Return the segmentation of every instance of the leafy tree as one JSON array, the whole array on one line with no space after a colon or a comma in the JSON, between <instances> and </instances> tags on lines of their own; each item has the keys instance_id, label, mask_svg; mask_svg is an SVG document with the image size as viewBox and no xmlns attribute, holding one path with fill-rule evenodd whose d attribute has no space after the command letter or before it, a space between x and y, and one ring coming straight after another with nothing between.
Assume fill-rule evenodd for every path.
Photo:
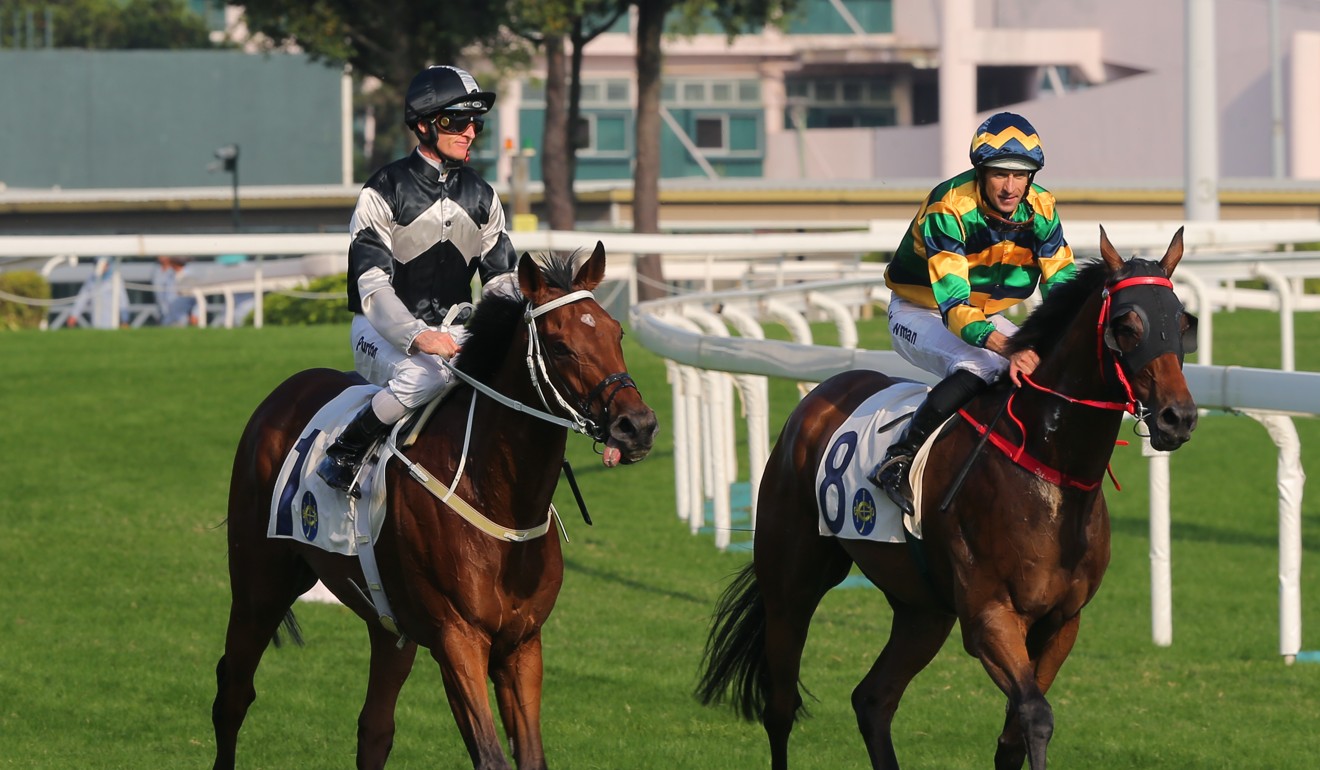
<instances>
[{"instance_id":1,"label":"leafy tree","mask_svg":"<svg viewBox=\"0 0 1320 770\"><path fill-rule=\"evenodd\" d=\"M205 20L187 7L182 0L128 0L122 3L115 0L0 0L0 44L16 47L44 47L48 40L55 48L77 48L99 50L145 49L203 49L213 47Z\"/></svg>"},{"instance_id":2,"label":"leafy tree","mask_svg":"<svg viewBox=\"0 0 1320 770\"><path fill-rule=\"evenodd\" d=\"M269 48L295 44L315 59L350 64L356 76L373 76L383 82L378 125L402 125L402 99L412 75L427 64L460 64L464 59L463 52L473 46L487 46L493 51L508 13L505 4L484 0L380 0L372 3L355 0L246 0L244 17L250 31L263 35ZM378 142L369 164L373 169L392 159L395 146L390 142ZM385 112L385 104L395 105L392 115Z\"/></svg>"},{"instance_id":3,"label":"leafy tree","mask_svg":"<svg viewBox=\"0 0 1320 770\"><path fill-rule=\"evenodd\" d=\"M51 289L47 280L35 271L22 270L0 273L0 330L34 329L39 327L47 312L46 303L51 297Z\"/></svg>"}]
</instances>

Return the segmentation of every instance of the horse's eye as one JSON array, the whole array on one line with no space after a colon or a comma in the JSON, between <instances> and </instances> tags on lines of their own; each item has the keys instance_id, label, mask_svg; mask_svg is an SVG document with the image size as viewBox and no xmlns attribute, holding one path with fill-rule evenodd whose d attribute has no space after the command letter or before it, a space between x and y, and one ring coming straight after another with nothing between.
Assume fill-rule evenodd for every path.
<instances>
[{"instance_id":1,"label":"horse's eye","mask_svg":"<svg viewBox=\"0 0 1320 770\"><path fill-rule=\"evenodd\" d=\"M564 357L572 355L572 349L562 341L556 339L550 346L550 351L553 356L560 357Z\"/></svg>"},{"instance_id":2,"label":"horse's eye","mask_svg":"<svg viewBox=\"0 0 1320 770\"><path fill-rule=\"evenodd\" d=\"M1136 339L1140 337L1140 332L1133 326L1129 324L1120 324L1113 325L1113 332L1116 338L1132 339Z\"/></svg>"}]
</instances>

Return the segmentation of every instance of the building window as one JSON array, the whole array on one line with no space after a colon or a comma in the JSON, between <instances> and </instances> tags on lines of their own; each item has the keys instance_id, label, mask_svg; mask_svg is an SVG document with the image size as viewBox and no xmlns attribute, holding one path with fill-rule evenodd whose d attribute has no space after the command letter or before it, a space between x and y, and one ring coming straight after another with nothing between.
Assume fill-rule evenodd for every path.
<instances>
[{"instance_id":1,"label":"building window","mask_svg":"<svg viewBox=\"0 0 1320 770\"><path fill-rule=\"evenodd\" d=\"M621 156L630 154L628 115L623 113L594 112L580 116L574 139L578 144L578 149L585 155L605 156L610 155Z\"/></svg>"},{"instance_id":2,"label":"building window","mask_svg":"<svg viewBox=\"0 0 1320 770\"><path fill-rule=\"evenodd\" d=\"M698 149L710 151L727 151L727 135L726 124L727 118L723 116L697 116L694 120L694 133L693 140Z\"/></svg>"},{"instance_id":3,"label":"building window","mask_svg":"<svg viewBox=\"0 0 1320 770\"><path fill-rule=\"evenodd\" d=\"M799 78L787 80L785 85L790 107L786 112L786 124L792 126L798 125L799 120L805 120L805 128L840 128L889 126L896 124L897 112L892 96L893 91L892 82L886 77L842 77L838 78Z\"/></svg>"},{"instance_id":4,"label":"building window","mask_svg":"<svg viewBox=\"0 0 1320 770\"><path fill-rule=\"evenodd\" d=\"M581 88L580 104L584 106L627 106L631 108L633 97L629 79L595 79L582 81ZM523 83L522 99L525 104L541 106L545 103L545 85L543 80L529 79Z\"/></svg>"},{"instance_id":5,"label":"building window","mask_svg":"<svg viewBox=\"0 0 1320 770\"><path fill-rule=\"evenodd\" d=\"M681 79L665 81L662 85L661 103L690 107L744 105L760 105L760 81L755 79Z\"/></svg>"}]
</instances>

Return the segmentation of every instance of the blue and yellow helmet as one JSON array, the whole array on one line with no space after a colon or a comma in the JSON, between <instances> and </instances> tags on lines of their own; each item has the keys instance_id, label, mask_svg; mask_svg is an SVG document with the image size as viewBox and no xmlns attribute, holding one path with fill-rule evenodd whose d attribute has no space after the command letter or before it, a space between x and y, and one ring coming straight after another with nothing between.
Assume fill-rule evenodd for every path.
<instances>
[{"instance_id":1,"label":"blue and yellow helmet","mask_svg":"<svg viewBox=\"0 0 1320 770\"><path fill-rule=\"evenodd\" d=\"M1032 125L1023 117L1014 113L1003 112L992 116L981 124L972 141L969 154L973 167L988 167L1035 172L1044 166L1044 154L1038 134Z\"/></svg>"}]
</instances>

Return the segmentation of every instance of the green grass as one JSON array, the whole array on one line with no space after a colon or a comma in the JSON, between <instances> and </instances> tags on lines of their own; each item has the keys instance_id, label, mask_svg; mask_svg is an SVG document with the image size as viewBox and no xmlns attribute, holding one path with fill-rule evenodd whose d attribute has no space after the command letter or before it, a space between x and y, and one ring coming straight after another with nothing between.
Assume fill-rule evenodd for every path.
<instances>
[{"instance_id":1,"label":"green grass","mask_svg":"<svg viewBox=\"0 0 1320 770\"><path fill-rule=\"evenodd\" d=\"M209 766L214 748L209 715L228 604L223 514L233 447L252 409L282 378L304 367L351 365L343 327L22 332L0 335L5 364L0 376L0 579L0 768L176 768ZM1207 415L1192 442L1173 456L1174 645L1158 649L1150 640L1146 465L1135 447L1119 448L1113 465L1126 491L1108 492L1114 527L1113 561L1104 586L1086 613L1079 642L1050 694L1056 718L1051 765L1068 768L1288 768L1314 766L1320 739L1310 720L1320 712L1320 665L1284 666L1278 654L1277 503L1273 488L1274 450L1261 426L1243 416ZM564 592L545 631L546 671L543 726L550 763L556 768L760 768L769 761L762 730L691 698L710 611L727 577L749 559L748 553L718 553L707 535L692 536L675 515L669 391L663 364L628 340L632 371L663 424L653 457L638 466L605 471L585 438L570 439L573 463L596 525L584 526L565 484L558 503L570 531ZM258 697L239 741L239 765L247 769L352 767L356 718L366 682L367 645L363 625L340 606L298 604L308 646L269 651L257 676ZM848 696L886 639L890 612L877 590L832 591L813 620L802 679L818 700L792 737L795 769L868 767ZM1003 699L977 662L962 653L957 633L909 689L893 728L904 768L987 767L1002 718ZM443 696L437 668L423 653L401 698L392 768L463 768L468 762ZM1246 311L1215 316L1215 363L1273 367L1279 361L1277 317ZM1320 648L1319 499L1304 502L1304 647ZM1320 371L1320 314L1298 316L1298 368ZM1320 479L1320 421L1299 418L1305 468ZM774 383L772 434L792 404L792 384ZM870 323L862 342L876 345L884 326Z\"/></svg>"}]
</instances>

